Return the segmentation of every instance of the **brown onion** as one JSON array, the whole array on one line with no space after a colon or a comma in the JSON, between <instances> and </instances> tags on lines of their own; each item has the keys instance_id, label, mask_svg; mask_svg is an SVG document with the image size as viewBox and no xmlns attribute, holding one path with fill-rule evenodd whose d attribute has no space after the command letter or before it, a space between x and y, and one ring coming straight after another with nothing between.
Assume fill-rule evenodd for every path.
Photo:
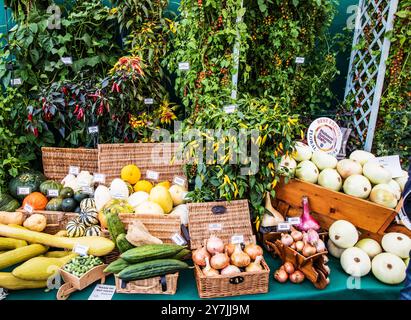
<instances>
[{"instance_id":1,"label":"brown onion","mask_svg":"<svg viewBox=\"0 0 411 320\"><path fill-rule=\"evenodd\" d=\"M235 249L232 255L231 256L231 264L232 264L240 268L242 268L246 267L250 264L251 260L249 256L245 253L243 251L241 248L242 247L238 244Z\"/></svg>"},{"instance_id":2,"label":"brown onion","mask_svg":"<svg viewBox=\"0 0 411 320\"><path fill-rule=\"evenodd\" d=\"M210 258L210 254L207 251L205 247L202 247L202 248L195 250L192 254L192 259L194 262L196 264L202 267L205 267L206 265L206 258Z\"/></svg>"},{"instance_id":3,"label":"brown onion","mask_svg":"<svg viewBox=\"0 0 411 320\"><path fill-rule=\"evenodd\" d=\"M301 241L303 237L303 236L302 232L295 230L296 231L292 231L291 234L291 235L295 242L296 241Z\"/></svg>"},{"instance_id":4,"label":"brown onion","mask_svg":"<svg viewBox=\"0 0 411 320\"><path fill-rule=\"evenodd\" d=\"M262 256L257 256L254 262L252 262L246 267L246 271L249 272L255 272L262 271L263 269L261 262L263 258Z\"/></svg>"},{"instance_id":5,"label":"brown onion","mask_svg":"<svg viewBox=\"0 0 411 320\"><path fill-rule=\"evenodd\" d=\"M328 259L327 255L323 255L323 260L325 265L326 264L329 262L329 257Z\"/></svg>"},{"instance_id":6,"label":"brown onion","mask_svg":"<svg viewBox=\"0 0 411 320\"><path fill-rule=\"evenodd\" d=\"M288 275L286 271L281 269L279 269L275 272L274 277L277 281L281 283L285 283L288 279Z\"/></svg>"},{"instance_id":7,"label":"brown onion","mask_svg":"<svg viewBox=\"0 0 411 320\"><path fill-rule=\"evenodd\" d=\"M284 270L289 274L293 274L295 270L295 269L294 265L290 262L285 262L283 266L284 266Z\"/></svg>"},{"instance_id":8,"label":"brown onion","mask_svg":"<svg viewBox=\"0 0 411 320\"><path fill-rule=\"evenodd\" d=\"M305 243L303 250L302 249L302 253L305 257L309 257L313 255L317 252L315 247L307 243L306 245Z\"/></svg>"},{"instance_id":9,"label":"brown onion","mask_svg":"<svg viewBox=\"0 0 411 320\"><path fill-rule=\"evenodd\" d=\"M303 282L305 280L305 276L301 271L297 270L289 276L291 282L298 284L299 283Z\"/></svg>"},{"instance_id":10,"label":"brown onion","mask_svg":"<svg viewBox=\"0 0 411 320\"><path fill-rule=\"evenodd\" d=\"M202 270L205 276L207 277L219 275L219 271L215 269L210 266L209 258L207 257L205 258L206 262L206 267Z\"/></svg>"},{"instance_id":11,"label":"brown onion","mask_svg":"<svg viewBox=\"0 0 411 320\"><path fill-rule=\"evenodd\" d=\"M281 236L281 241L283 244L284 245L288 247L289 246L291 246L294 241L292 237L288 234L282 233Z\"/></svg>"},{"instance_id":12,"label":"brown onion","mask_svg":"<svg viewBox=\"0 0 411 320\"><path fill-rule=\"evenodd\" d=\"M290 247L291 249L296 250L296 243L294 242Z\"/></svg>"},{"instance_id":13,"label":"brown onion","mask_svg":"<svg viewBox=\"0 0 411 320\"><path fill-rule=\"evenodd\" d=\"M211 263L211 267L217 270L219 270L223 269L227 266L229 265L229 261L230 261L229 257L224 253L218 253L212 257L210 263Z\"/></svg>"},{"instance_id":14,"label":"brown onion","mask_svg":"<svg viewBox=\"0 0 411 320\"><path fill-rule=\"evenodd\" d=\"M219 238L213 235L208 239L207 244L207 251L212 255L219 253L223 253L224 251L224 245L223 241Z\"/></svg>"},{"instance_id":15,"label":"brown onion","mask_svg":"<svg viewBox=\"0 0 411 320\"><path fill-rule=\"evenodd\" d=\"M229 265L222 270L221 271L221 275L232 275L236 274L241 273L241 270L237 267L233 265Z\"/></svg>"},{"instance_id":16,"label":"brown onion","mask_svg":"<svg viewBox=\"0 0 411 320\"><path fill-rule=\"evenodd\" d=\"M225 253L229 256L231 256L235 249L235 244L231 244L233 243L225 245Z\"/></svg>"},{"instance_id":17,"label":"brown onion","mask_svg":"<svg viewBox=\"0 0 411 320\"><path fill-rule=\"evenodd\" d=\"M331 271L330 267L326 265L323 266L323 267L327 273L327 275L329 275Z\"/></svg>"},{"instance_id":18,"label":"brown onion","mask_svg":"<svg viewBox=\"0 0 411 320\"><path fill-rule=\"evenodd\" d=\"M253 260L255 260L258 256L262 256L263 254L263 249L259 246L255 244L247 244L244 249L244 252Z\"/></svg>"},{"instance_id":19,"label":"brown onion","mask_svg":"<svg viewBox=\"0 0 411 320\"><path fill-rule=\"evenodd\" d=\"M299 253L300 252L303 250L304 246L304 242L302 241L297 241L295 244L296 249Z\"/></svg>"},{"instance_id":20,"label":"brown onion","mask_svg":"<svg viewBox=\"0 0 411 320\"><path fill-rule=\"evenodd\" d=\"M320 239L317 242L315 248L316 246L316 251L320 253L321 252L322 252L326 251L326 247L324 242Z\"/></svg>"}]
</instances>

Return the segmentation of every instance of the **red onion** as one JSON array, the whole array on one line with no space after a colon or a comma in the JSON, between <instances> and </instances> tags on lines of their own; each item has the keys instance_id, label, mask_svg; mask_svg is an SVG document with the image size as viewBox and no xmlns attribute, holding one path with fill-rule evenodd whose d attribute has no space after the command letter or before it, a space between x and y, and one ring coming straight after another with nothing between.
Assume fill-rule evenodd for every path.
<instances>
[{"instance_id":1,"label":"red onion","mask_svg":"<svg viewBox=\"0 0 411 320\"><path fill-rule=\"evenodd\" d=\"M216 253L211 259L211 267L217 270L219 270L223 269L229 265L229 261L230 261L229 257L224 253Z\"/></svg>"},{"instance_id":2,"label":"red onion","mask_svg":"<svg viewBox=\"0 0 411 320\"><path fill-rule=\"evenodd\" d=\"M294 265L290 262L285 262L283 266L284 266L284 270L289 274L290 274L294 273L295 269Z\"/></svg>"},{"instance_id":3,"label":"red onion","mask_svg":"<svg viewBox=\"0 0 411 320\"><path fill-rule=\"evenodd\" d=\"M304 242L302 241L297 241L295 244L296 249L299 253L300 252L303 250L304 246Z\"/></svg>"},{"instance_id":4,"label":"red onion","mask_svg":"<svg viewBox=\"0 0 411 320\"><path fill-rule=\"evenodd\" d=\"M277 281L281 283L285 283L288 279L288 275L286 271L281 269L279 269L275 272L274 277Z\"/></svg>"},{"instance_id":5,"label":"red onion","mask_svg":"<svg viewBox=\"0 0 411 320\"><path fill-rule=\"evenodd\" d=\"M202 267L205 267L206 265L206 258L210 258L210 254L207 251L205 247L202 247L202 248L195 250L192 255L192 259L194 262L196 264Z\"/></svg>"},{"instance_id":6,"label":"red onion","mask_svg":"<svg viewBox=\"0 0 411 320\"><path fill-rule=\"evenodd\" d=\"M232 275L236 274L241 273L241 270L237 267L233 265L229 265L222 270L221 271L221 275Z\"/></svg>"},{"instance_id":7,"label":"red onion","mask_svg":"<svg viewBox=\"0 0 411 320\"><path fill-rule=\"evenodd\" d=\"M316 249L316 250L318 253L326 251L326 247L324 242L320 239L317 242L316 247L315 245Z\"/></svg>"},{"instance_id":8,"label":"red onion","mask_svg":"<svg viewBox=\"0 0 411 320\"><path fill-rule=\"evenodd\" d=\"M205 276L207 277L219 275L219 271L215 269L214 269L210 266L209 259L208 257L205 258L206 262L206 267L202 270Z\"/></svg>"},{"instance_id":9,"label":"red onion","mask_svg":"<svg viewBox=\"0 0 411 320\"><path fill-rule=\"evenodd\" d=\"M208 239L207 244L207 251L211 254L213 255L219 253L223 253L224 251L224 245L223 241L219 238L213 235Z\"/></svg>"},{"instance_id":10,"label":"red onion","mask_svg":"<svg viewBox=\"0 0 411 320\"><path fill-rule=\"evenodd\" d=\"M300 224L296 226L299 230L304 231L308 231L309 229L313 229L317 231L320 229L320 226L316 220L310 215L310 211L308 199L307 197L303 197L302 201L303 205L303 215L301 216L301 220Z\"/></svg>"},{"instance_id":11,"label":"red onion","mask_svg":"<svg viewBox=\"0 0 411 320\"><path fill-rule=\"evenodd\" d=\"M296 271L289 276L291 282L294 283L298 284L303 282L305 278L305 275L300 271L298 270Z\"/></svg>"},{"instance_id":12,"label":"red onion","mask_svg":"<svg viewBox=\"0 0 411 320\"><path fill-rule=\"evenodd\" d=\"M259 246L255 244L249 244L245 246L244 251L252 260L256 260L257 257L263 255L263 249Z\"/></svg>"},{"instance_id":13,"label":"red onion","mask_svg":"<svg viewBox=\"0 0 411 320\"><path fill-rule=\"evenodd\" d=\"M298 241L302 240L303 236L302 232L295 230L291 232L291 235L294 240L294 241Z\"/></svg>"},{"instance_id":14,"label":"red onion","mask_svg":"<svg viewBox=\"0 0 411 320\"><path fill-rule=\"evenodd\" d=\"M289 246L291 246L294 241L292 237L288 234L282 233L281 236L281 241L283 244L284 245L288 247Z\"/></svg>"},{"instance_id":15,"label":"red onion","mask_svg":"<svg viewBox=\"0 0 411 320\"><path fill-rule=\"evenodd\" d=\"M316 254L316 248L313 246L307 243L306 245L305 243L303 250L302 249L302 253L305 257L309 257L315 254Z\"/></svg>"}]
</instances>

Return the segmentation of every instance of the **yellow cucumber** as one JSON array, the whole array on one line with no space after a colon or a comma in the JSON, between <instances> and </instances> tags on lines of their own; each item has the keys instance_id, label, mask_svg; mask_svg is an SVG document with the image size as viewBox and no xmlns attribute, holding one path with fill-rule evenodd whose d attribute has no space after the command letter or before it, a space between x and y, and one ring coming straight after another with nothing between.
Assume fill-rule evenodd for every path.
<instances>
[{"instance_id":1,"label":"yellow cucumber","mask_svg":"<svg viewBox=\"0 0 411 320\"><path fill-rule=\"evenodd\" d=\"M43 288L47 287L47 281L30 281L19 279L12 275L12 273L6 272L0 272L0 286L1 288L5 288L9 290L19 290L32 289Z\"/></svg>"},{"instance_id":2,"label":"yellow cucumber","mask_svg":"<svg viewBox=\"0 0 411 320\"><path fill-rule=\"evenodd\" d=\"M0 224L0 236L3 236L41 244L52 247L68 249L73 249L76 244L89 247L88 254L96 256L103 256L109 254L114 249L115 245L112 241L106 238L97 236L73 238L60 237L39 232L27 230Z\"/></svg>"},{"instance_id":3,"label":"yellow cucumber","mask_svg":"<svg viewBox=\"0 0 411 320\"><path fill-rule=\"evenodd\" d=\"M34 244L22 247L6 252L0 255L0 270L2 270L18 263L23 262L46 252L48 248L42 245L38 244Z\"/></svg>"}]
</instances>

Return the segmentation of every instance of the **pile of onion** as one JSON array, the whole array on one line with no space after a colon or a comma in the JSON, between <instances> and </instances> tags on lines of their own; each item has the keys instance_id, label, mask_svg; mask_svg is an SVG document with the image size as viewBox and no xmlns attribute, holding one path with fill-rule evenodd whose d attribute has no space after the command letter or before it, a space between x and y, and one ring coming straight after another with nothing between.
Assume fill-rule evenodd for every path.
<instances>
[{"instance_id":1,"label":"pile of onion","mask_svg":"<svg viewBox=\"0 0 411 320\"><path fill-rule=\"evenodd\" d=\"M287 282L287 280L289 280L293 283L297 284L301 283L305 280L305 276L304 273L299 270L296 270L294 265L290 262L286 262L275 272L274 277L278 282L283 283Z\"/></svg>"},{"instance_id":2,"label":"pile of onion","mask_svg":"<svg viewBox=\"0 0 411 320\"><path fill-rule=\"evenodd\" d=\"M326 251L326 247L324 242L320 238L318 233L313 229L309 229L307 232L303 231L299 231L295 230L290 233L292 234L284 233L281 234L281 241L283 245L289 247L305 256L305 257L309 257L315 254L320 253Z\"/></svg>"},{"instance_id":3,"label":"pile of onion","mask_svg":"<svg viewBox=\"0 0 411 320\"><path fill-rule=\"evenodd\" d=\"M193 252L192 257L194 263L202 268L203 274L207 277L222 275L231 276L243 272L258 272L264 270L262 265L263 257L263 249L259 246L252 243L245 245L244 250L240 244L225 244L221 239L213 235L205 242L205 246L198 249Z\"/></svg>"}]
</instances>

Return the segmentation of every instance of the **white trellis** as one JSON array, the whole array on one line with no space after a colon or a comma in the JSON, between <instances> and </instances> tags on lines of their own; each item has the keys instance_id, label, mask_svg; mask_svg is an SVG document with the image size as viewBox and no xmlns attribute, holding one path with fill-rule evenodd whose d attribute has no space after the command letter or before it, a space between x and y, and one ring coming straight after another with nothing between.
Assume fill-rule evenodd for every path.
<instances>
[{"instance_id":1,"label":"white trellis","mask_svg":"<svg viewBox=\"0 0 411 320\"><path fill-rule=\"evenodd\" d=\"M371 151L376 126L386 70L386 63L391 45L390 41L385 34L393 29L393 25L394 17L398 7L398 0L360 0L356 20L353 44L350 61L345 94L345 100L353 103L352 108L354 126L363 144L365 150Z\"/></svg>"}]
</instances>

